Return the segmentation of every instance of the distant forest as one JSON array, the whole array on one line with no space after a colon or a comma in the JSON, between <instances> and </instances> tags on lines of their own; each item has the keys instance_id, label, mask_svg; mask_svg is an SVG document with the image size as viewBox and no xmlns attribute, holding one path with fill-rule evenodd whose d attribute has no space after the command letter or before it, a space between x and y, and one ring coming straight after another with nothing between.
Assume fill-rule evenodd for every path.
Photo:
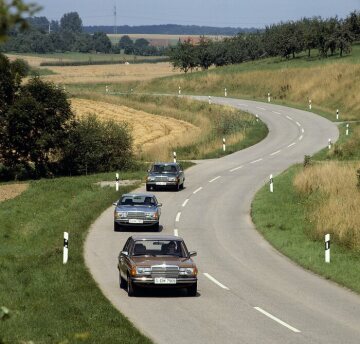
<instances>
[{"instance_id":1,"label":"distant forest","mask_svg":"<svg viewBox=\"0 0 360 344\"><path fill-rule=\"evenodd\" d=\"M167 24L165 25L155 25L133 26L117 26L116 29L117 33L126 34L155 34L178 35L209 35L232 36L236 35L240 33L251 33L259 30L256 28L244 28L222 27L199 26L195 25L187 25ZM91 34L97 32L103 32L107 34L114 34L114 26L83 26L83 31Z\"/></svg>"}]
</instances>

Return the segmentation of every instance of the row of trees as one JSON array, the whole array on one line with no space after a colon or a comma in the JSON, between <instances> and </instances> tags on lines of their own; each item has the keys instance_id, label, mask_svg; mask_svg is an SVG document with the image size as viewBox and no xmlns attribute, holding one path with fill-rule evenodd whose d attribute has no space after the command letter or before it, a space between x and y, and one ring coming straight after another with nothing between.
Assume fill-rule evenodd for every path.
<instances>
[{"instance_id":1,"label":"row of trees","mask_svg":"<svg viewBox=\"0 0 360 344\"><path fill-rule=\"evenodd\" d=\"M318 51L319 57L326 57L339 51L340 57L345 53L350 53L352 42L360 40L360 12L353 12L345 19L332 18L324 20L319 17L307 18L294 22L289 22L271 25L256 33L242 34L220 41L215 41L205 37L201 37L200 41L195 43L190 39L183 42L178 42L177 46L171 48L169 54L173 66L186 72L198 67L206 69L213 65L220 66L237 63L269 56L278 56L286 58L294 57L298 54L306 51L309 58L313 49Z\"/></svg>"},{"instance_id":2,"label":"row of trees","mask_svg":"<svg viewBox=\"0 0 360 344\"><path fill-rule=\"evenodd\" d=\"M96 32L92 34L84 33L81 19L77 12L71 12L64 15L59 22L55 21L50 21L45 17L33 17L27 19L29 29L22 32L16 29L10 32L10 39L4 44L0 46L1 51L5 52L34 53L43 53L66 52L71 51L85 53L91 52L110 53L119 53L124 49L126 54L132 54L148 56L149 55L162 55L165 49L150 46L148 41L144 39L139 39L134 42L130 39L131 42L126 42L126 49L123 48L125 44L120 43L113 45L108 36L103 32Z\"/></svg>"},{"instance_id":3,"label":"row of trees","mask_svg":"<svg viewBox=\"0 0 360 344\"><path fill-rule=\"evenodd\" d=\"M27 66L21 59L10 62L6 56L0 53L0 78L1 82L0 95L0 179L37 178L58 175L70 175L94 172L101 172L129 167L132 162L132 140L130 128L125 124L118 124L114 122L101 122L94 116L77 120L71 110L66 94L52 84L44 82L38 78L34 78L25 84L21 83L28 71Z\"/></svg>"}]
</instances>

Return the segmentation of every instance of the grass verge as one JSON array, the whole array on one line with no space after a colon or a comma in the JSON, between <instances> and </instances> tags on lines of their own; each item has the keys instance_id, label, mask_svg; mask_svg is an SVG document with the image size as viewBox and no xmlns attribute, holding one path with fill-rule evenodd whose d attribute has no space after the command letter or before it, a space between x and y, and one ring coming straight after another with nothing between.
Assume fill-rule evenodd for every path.
<instances>
[{"instance_id":1,"label":"grass verge","mask_svg":"<svg viewBox=\"0 0 360 344\"><path fill-rule=\"evenodd\" d=\"M117 193L111 188L101 188L95 185L97 181L114 179L114 173L83 177L63 178L30 182L30 188L17 198L0 203L0 307L4 306L10 310L9 315L0 319L0 343L150 343L126 318L115 309L101 293L85 266L83 256L83 245L89 226L117 197ZM67 266L62 264L63 231L70 231L70 258ZM121 179L143 179L144 172L121 173ZM121 187L121 193L130 191L130 187Z\"/></svg>"},{"instance_id":2,"label":"grass verge","mask_svg":"<svg viewBox=\"0 0 360 344\"><path fill-rule=\"evenodd\" d=\"M268 186L264 186L256 195L252 204L252 218L257 228L270 243L278 250L303 267L351 289L360 294L360 270L354 267L358 266L360 258L360 251L350 250L333 241L331 247L331 263L327 265L324 261L324 242L313 236L314 230L314 223L310 222L308 215L308 209L312 207L317 200L318 195L315 194L310 197L305 197L297 192L293 186L293 178L302 170L302 166L296 165L274 179L274 193L268 192Z\"/></svg>"}]
</instances>

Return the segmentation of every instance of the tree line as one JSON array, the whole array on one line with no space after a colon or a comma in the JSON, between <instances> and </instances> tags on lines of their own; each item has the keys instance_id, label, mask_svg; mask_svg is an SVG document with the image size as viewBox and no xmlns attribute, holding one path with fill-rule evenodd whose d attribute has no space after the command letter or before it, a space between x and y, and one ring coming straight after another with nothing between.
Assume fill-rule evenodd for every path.
<instances>
[{"instance_id":1,"label":"tree line","mask_svg":"<svg viewBox=\"0 0 360 344\"><path fill-rule=\"evenodd\" d=\"M0 51L5 52L32 53L78 52L85 53L94 52L119 54L124 49L120 43L113 44L106 33L98 31L91 34L84 32L81 18L77 12L71 12L63 15L59 22L55 21L50 21L45 17L31 17L26 19L26 23L29 28L25 31L16 28L10 31L8 40L4 43L0 45ZM126 49L125 54L129 53L144 56L159 56L164 55L165 48L152 47L146 39L137 39L135 42L131 41L132 45L131 49Z\"/></svg>"},{"instance_id":2,"label":"tree line","mask_svg":"<svg viewBox=\"0 0 360 344\"><path fill-rule=\"evenodd\" d=\"M0 179L4 180L36 178L64 175L75 175L129 168L133 162L131 129L126 123L120 124L113 121L99 121L95 115L82 118L76 118L72 111L65 92L51 83L47 83L36 77L23 84L23 78L28 75L29 67L25 61L19 59L12 62L4 55L0 53L0 78L1 82L0 95Z\"/></svg>"},{"instance_id":3,"label":"tree line","mask_svg":"<svg viewBox=\"0 0 360 344\"><path fill-rule=\"evenodd\" d=\"M177 45L169 50L170 59L174 67L186 72L197 68L208 69L211 65L219 66L240 63L265 57L295 58L297 54L306 52L308 57L311 57L312 51L317 49L319 57L324 58L337 53L341 56L350 53L353 42L360 40L360 12L354 11L344 19L334 18L324 19L320 17L304 18L298 21L283 22L268 26L263 31L247 34L242 34L222 40L213 40L202 36L199 42L194 42L189 38L183 42L179 41Z\"/></svg>"}]
</instances>

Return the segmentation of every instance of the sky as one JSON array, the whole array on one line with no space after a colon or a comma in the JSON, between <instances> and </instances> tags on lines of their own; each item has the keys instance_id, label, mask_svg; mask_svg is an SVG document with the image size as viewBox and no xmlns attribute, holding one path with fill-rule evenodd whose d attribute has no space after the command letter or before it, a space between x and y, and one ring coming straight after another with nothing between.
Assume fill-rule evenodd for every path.
<instances>
[{"instance_id":1,"label":"sky","mask_svg":"<svg viewBox=\"0 0 360 344\"><path fill-rule=\"evenodd\" d=\"M305 17L319 16L326 18L336 15L341 18L346 17L351 11L356 10L360 11L360 0L127 0L28 0L24 2L35 2L44 8L36 16L45 16L49 19L59 20L64 13L75 11L79 13L84 25L114 25L114 6L117 6L117 25L129 25L133 26L140 25L175 24L223 27L255 27L260 28L280 21L295 20Z\"/></svg>"}]
</instances>

